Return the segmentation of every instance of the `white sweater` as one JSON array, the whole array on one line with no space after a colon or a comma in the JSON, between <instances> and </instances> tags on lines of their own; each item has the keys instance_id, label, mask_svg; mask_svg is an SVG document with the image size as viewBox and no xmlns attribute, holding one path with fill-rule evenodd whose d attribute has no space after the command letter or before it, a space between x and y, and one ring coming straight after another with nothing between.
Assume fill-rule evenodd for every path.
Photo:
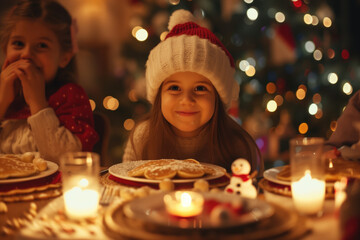
<instances>
[{"instance_id":1,"label":"white sweater","mask_svg":"<svg viewBox=\"0 0 360 240\"><path fill-rule=\"evenodd\" d=\"M81 151L82 145L78 137L77 137L70 131L63 126L61 126L58 118L52 108L48 107L31 116L27 119L17 119L5 120L1 123L0 136L0 153L9 153L18 154L28 152L40 152L40 154L44 159L59 162L59 156L63 153L69 151Z\"/></svg>"}]
</instances>

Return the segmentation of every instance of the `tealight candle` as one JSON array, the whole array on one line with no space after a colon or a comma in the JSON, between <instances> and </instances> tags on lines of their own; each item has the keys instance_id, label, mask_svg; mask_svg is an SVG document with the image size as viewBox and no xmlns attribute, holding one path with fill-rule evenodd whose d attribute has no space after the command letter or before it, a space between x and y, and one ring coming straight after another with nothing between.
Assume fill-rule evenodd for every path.
<instances>
[{"instance_id":1,"label":"tealight candle","mask_svg":"<svg viewBox=\"0 0 360 240\"><path fill-rule=\"evenodd\" d=\"M193 217L198 215L202 212L203 208L204 200L203 196L199 193L187 191L177 191L165 195L164 197L164 201L167 212L171 215L179 217Z\"/></svg>"},{"instance_id":2,"label":"tealight candle","mask_svg":"<svg viewBox=\"0 0 360 240\"><path fill-rule=\"evenodd\" d=\"M300 212L306 214L316 214L321 211L324 202L325 196L325 181L313 178L312 178L310 170L307 170L302 178L298 181L292 182L291 187L292 195L294 204L296 209Z\"/></svg>"},{"instance_id":3,"label":"tealight candle","mask_svg":"<svg viewBox=\"0 0 360 240\"><path fill-rule=\"evenodd\" d=\"M99 166L99 155L95 153L81 152L74 153L67 153L60 158L60 162L62 174L64 198L64 202L65 212L68 217L74 219L78 219L96 217L98 209L99 197L99 184L98 180Z\"/></svg>"}]
</instances>

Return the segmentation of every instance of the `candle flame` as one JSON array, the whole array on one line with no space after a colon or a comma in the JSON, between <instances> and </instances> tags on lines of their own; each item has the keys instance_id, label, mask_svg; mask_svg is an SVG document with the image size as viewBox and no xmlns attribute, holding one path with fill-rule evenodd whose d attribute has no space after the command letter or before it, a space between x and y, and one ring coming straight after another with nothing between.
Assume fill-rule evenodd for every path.
<instances>
[{"instance_id":1,"label":"candle flame","mask_svg":"<svg viewBox=\"0 0 360 240\"><path fill-rule=\"evenodd\" d=\"M189 193L184 192L184 193L181 194L181 205L185 207L189 207L191 205L192 199Z\"/></svg>"},{"instance_id":2,"label":"candle flame","mask_svg":"<svg viewBox=\"0 0 360 240\"><path fill-rule=\"evenodd\" d=\"M331 158L329 161L329 168L333 168L333 163Z\"/></svg>"},{"instance_id":3,"label":"candle flame","mask_svg":"<svg viewBox=\"0 0 360 240\"><path fill-rule=\"evenodd\" d=\"M305 175L302 179L305 181L310 181L312 179L311 175L311 171L310 170L306 170L305 173Z\"/></svg>"},{"instance_id":4,"label":"candle flame","mask_svg":"<svg viewBox=\"0 0 360 240\"><path fill-rule=\"evenodd\" d=\"M89 181L87 179L83 178L79 181L79 186L83 188L85 188L89 185Z\"/></svg>"}]
</instances>

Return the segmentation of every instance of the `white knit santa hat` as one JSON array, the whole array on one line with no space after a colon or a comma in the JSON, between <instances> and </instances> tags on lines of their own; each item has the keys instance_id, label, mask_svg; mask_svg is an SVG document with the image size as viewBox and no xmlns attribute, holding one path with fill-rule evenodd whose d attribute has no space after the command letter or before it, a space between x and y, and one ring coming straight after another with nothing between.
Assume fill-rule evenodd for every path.
<instances>
[{"instance_id":1,"label":"white knit santa hat","mask_svg":"<svg viewBox=\"0 0 360 240\"><path fill-rule=\"evenodd\" d=\"M151 50L146 65L146 79L147 99L152 103L154 103L155 98L161 84L166 78L177 72L195 72L204 76L210 80L219 94L226 109L230 107L231 101L237 99L239 94L239 84L235 81L234 76L235 71L233 58L221 42L211 31L196 24L194 16L188 11L182 9L176 11L171 15L168 27L170 31L164 40Z\"/></svg>"}]
</instances>

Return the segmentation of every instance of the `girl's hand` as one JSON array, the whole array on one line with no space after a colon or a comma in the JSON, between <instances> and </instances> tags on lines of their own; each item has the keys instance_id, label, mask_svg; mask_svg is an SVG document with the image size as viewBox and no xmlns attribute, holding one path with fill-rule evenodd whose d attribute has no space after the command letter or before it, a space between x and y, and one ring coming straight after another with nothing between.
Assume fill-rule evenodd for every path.
<instances>
[{"instance_id":1,"label":"girl's hand","mask_svg":"<svg viewBox=\"0 0 360 240\"><path fill-rule=\"evenodd\" d=\"M15 86L16 84L15 83L18 78L16 72L18 66L17 62L10 63L9 59L6 59L2 67L2 70L0 76L0 104L5 104L10 105L13 101L19 90L19 86Z\"/></svg>"},{"instance_id":2,"label":"girl's hand","mask_svg":"<svg viewBox=\"0 0 360 240\"><path fill-rule=\"evenodd\" d=\"M1 120L4 116L10 104L14 101L15 97L19 92L21 86L16 73L17 66L17 62L13 62L8 59L6 59L2 67L2 70L0 76L0 118Z\"/></svg>"},{"instance_id":3,"label":"girl's hand","mask_svg":"<svg viewBox=\"0 0 360 240\"><path fill-rule=\"evenodd\" d=\"M45 80L42 73L40 71L30 60L18 60L19 63L15 71L17 76L20 80L22 85L24 97L26 101L30 108L31 114L34 114L48 106L48 103L46 99L45 92Z\"/></svg>"}]
</instances>

